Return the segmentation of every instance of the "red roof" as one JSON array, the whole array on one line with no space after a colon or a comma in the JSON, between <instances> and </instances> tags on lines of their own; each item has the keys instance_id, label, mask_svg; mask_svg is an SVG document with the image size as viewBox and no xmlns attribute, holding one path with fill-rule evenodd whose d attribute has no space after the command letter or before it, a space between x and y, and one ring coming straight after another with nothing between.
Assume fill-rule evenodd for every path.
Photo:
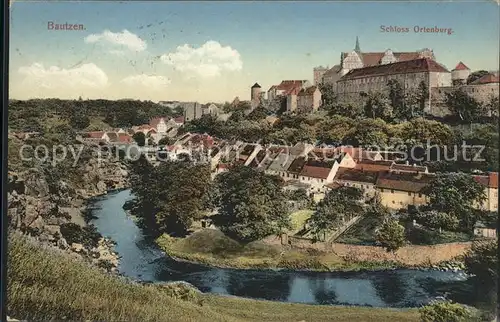
<instances>
[{"instance_id":1,"label":"red roof","mask_svg":"<svg viewBox=\"0 0 500 322\"><path fill-rule=\"evenodd\" d=\"M165 118L163 117L157 117L152 119L151 118L149 125L152 127L156 128L157 126L161 121L161 120L165 121Z\"/></svg>"},{"instance_id":2,"label":"red roof","mask_svg":"<svg viewBox=\"0 0 500 322\"><path fill-rule=\"evenodd\" d=\"M489 185L489 177L484 175L477 175L473 176L474 181L475 181L480 184L486 187L490 186Z\"/></svg>"},{"instance_id":3,"label":"red roof","mask_svg":"<svg viewBox=\"0 0 500 322\"><path fill-rule=\"evenodd\" d=\"M101 137L105 134L104 133L103 131L93 131L91 132L87 132L88 137L90 138L94 138L98 139L103 138Z\"/></svg>"},{"instance_id":4,"label":"red roof","mask_svg":"<svg viewBox=\"0 0 500 322\"><path fill-rule=\"evenodd\" d=\"M179 117L174 118L174 121L177 123L184 123L184 118L183 116L179 116Z\"/></svg>"},{"instance_id":5,"label":"red roof","mask_svg":"<svg viewBox=\"0 0 500 322\"><path fill-rule=\"evenodd\" d=\"M459 62L453 70L470 70L463 62Z\"/></svg>"},{"instance_id":6,"label":"red roof","mask_svg":"<svg viewBox=\"0 0 500 322\"><path fill-rule=\"evenodd\" d=\"M300 90L305 82L306 84L306 80L284 80L278 85L273 87L277 89L277 90L281 90L283 91L283 95L288 95L294 93L294 96L298 94L297 88L300 92Z\"/></svg>"},{"instance_id":7,"label":"red roof","mask_svg":"<svg viewBox=\"0 0 500 322\"><path fill-rule=\"evenodd\" d=\"M380 172L377 180L376 187L383 189L387 189L410 192L419 192L425 187L426 187L433 177L432 175L419 174L405 173L398 174L389 172Z\"/></svg>"},{"instance_id":8,"label":"red roof","mask_svg":"<svg viewBox=\"0 0 500 322\"><path fill-rule=\"evenodd\" d=\"M300 96L309 96L314 94L317 88L316 86L312 86L305 89L303 89L297 94Z\"/></svg>"},{"instance_id":9,"label":"red roof","mask_svg":"<svg viewBox=\"0 0 500 322\"><path fill-rule=\"evenodd\" d=\"M432 59L425 58L406 61L402 61L394 63L354 69L350 71L339 80L341 81L361 77L369 77L389 75L398 74L428 72L449 72L447 69Z\"/></svg>"},{"instance_id":10,"label":"red roof","mask_svg":"<svg viewBox=\"0 0 500 322\"><path fill-rule=\"evenodd\" d=\"M366 53L358 53L363 63L364 67L375 66L380 65L382 59L385 55L385 52L368 52ZM398 61L400 62L419 59L425 57L423 53L417 52L393 52L393 54ZM343 53L343 57L349 55L349 53Z\"/></svg>"},{"instance_id":11,"label":"red roof","mask_svg":"<svg viewBox=\"0 0 500 322\"><path fill-rule=\"evenodd\" d=\"M304 165L301 172L300 171L300 175L314 178L327 179L331 171L331 168L323 167L318 167L314 166Z\"/></svg>"},{"instance_id":12,"label":"red roof","mask_svg":"<svg viewBox=\"0 0 500 322\"><path fill-rule=\"evenodd\" d=\"M128 143L132 142L132 137L126 133L118 133L118 138L119 142Z\"/></svg>"},{"instance_id":13,"label":"red roof","mask_svg":"<svg viewBox=\"0 0 500 322\"><path fill-rule=\"evenodd\" d=\"M490 172L489 175L489 186L490 188L494 188L498 189L498 172Z\"/></svg>"},{"instance_id":14,"label":"red roof","mask_svg":"<svg viewBox=\"0 0 500 322\"><path fill-rule=\"evenodd\" d=\"M374 171L378 172L382 171L386 171L390 170L392 163L392 161L377 161L365 160L361 162L357 162L355 169L359 170L368 171Z\"/></svg>"},{"instance_id":15,"label":"red roof","mask_svg":"<svg viewBox=\"0 0 500 322\"><path fill-rule=\"evenodd\" d=\"M500 82L499 77L498 75L495 75L491 73L486 75L485 75L471 83L471 85L476 85L492 83L498 83Z\"/></svg>"}]
</instances>

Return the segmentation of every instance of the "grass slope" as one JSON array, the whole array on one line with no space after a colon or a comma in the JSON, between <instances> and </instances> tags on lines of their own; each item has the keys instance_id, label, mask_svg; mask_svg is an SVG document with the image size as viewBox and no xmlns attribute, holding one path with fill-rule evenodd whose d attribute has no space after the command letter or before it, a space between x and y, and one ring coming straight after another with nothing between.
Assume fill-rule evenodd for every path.
<instances>
[{"instance_id":1,"label":"grass slope","mask_svg":"<svg viewBox=\"0 0 500 322\"><path fill-rule=\"evenodd\" d=\"M373 262L350 262L333 253L310 249L305 250L285 248L269 245L258 241L243 245L228 237L218 230L210 229L205 229L196 232L185 238L173 238L167 235L160 236L157 241L158 245L171 256L178 259L219 267L243 269L271 269L278 268L296 270L330 271L337 270L384 269L397 267L397 263Z\"/></svg>"},{"instance_id":2,"label":"grass slope","mask_svg":"<svg viewBox=\"0 0 500 322\"><path fill-rule=\"evenodd\" d=\"M418 310L400 310L348 307L319 306L262 301L207 295L196 292L187 292L165 286L135 284L104 273L57 250L50 248L43 248L32 241L17 235L10 235L9 243L8 315L14 318L39 321L44 320L138 321L260 321L286 322L293 321L418 321Z\"/></svg>"}]
</instances>

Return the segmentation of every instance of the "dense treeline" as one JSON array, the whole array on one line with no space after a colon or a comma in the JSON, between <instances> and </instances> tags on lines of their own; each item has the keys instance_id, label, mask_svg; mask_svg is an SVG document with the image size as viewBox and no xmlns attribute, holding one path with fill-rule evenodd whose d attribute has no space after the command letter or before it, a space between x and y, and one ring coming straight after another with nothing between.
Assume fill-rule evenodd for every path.
<instances>
[{"instance_id":1,"label":"dense treeline","mask_svg":"<svg viewBox=\"0 0 500 322\"><path fill-rule=\"evenodd\" d=\"M174 116L179 115L179 109L172 110L168 107L150 101L124 100L113 101L100 99L96 100L72 100L50 99L34 99L23 101L13 100L9 102L9 129L20 131L42 131L44 120L57 117L68 121L75 130L85 129L89 125L94 117L102 121L110 127L128 127L148 123L151 118L159 116Z\"/></svg>"}]
</instances>

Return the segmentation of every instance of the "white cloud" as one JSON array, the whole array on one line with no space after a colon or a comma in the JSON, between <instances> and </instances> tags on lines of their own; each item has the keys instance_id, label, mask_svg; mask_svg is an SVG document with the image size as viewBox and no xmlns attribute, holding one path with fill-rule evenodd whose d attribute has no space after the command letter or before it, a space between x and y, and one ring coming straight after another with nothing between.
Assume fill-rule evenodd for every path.
<instances>
[{"instance_id":1,"label":"white cloud","mask_svg":"<svg viewBox=\"0 0 500 322\"><path fill-rule=\"evenodd\" d=\"M109 50L108 52L113 55L120 56L125 56L125 52L122 50Z\"/></svg>"},{"instance_id":2,"label":"white cloud","mask_svg":"<svg viewBox=\"0 0 500 322\"><path fill-rule=\"evenodd\" d=\"M60 68L56 66L51 66L46 68L40 63L34 63L30 66L24 66L19 68L19 73L25 76L23 82L27 85L48 89L85 87L90 88L98 88L106 86L108 83L108 78L105 72L93 63L84 64L78 67L68 69Z\"/></svg>"},{"instance_id":3,"label":"white cloud","mask_svg":"<svg viewBox=\"0 0 500 322\"><path fill-rule=\"evenodd\" d=\"M153 75L139 74L141 75L132 75L125 78L120 81L129 86L136 87L140 86L152 90L162 90L171 83L171 80L166 77Z\"/></svg>"},{"instance_id":4,"label":"white cloud","mask_svg":"<svg viewBox=\"0 0 500 322\"><path fill-rule=\"evenodd\" d=\"M212 77L219 76L224 71L238 71L242 69L242 64L241 57L238 51L228 46L222 46L218 41L208 41L199 48L194 48L187 44L177 47L175 52L162 55L161 60L165 63L172 66L179 71L198 75L202 77Z\"/></svg>"},{"instance_id":5,"label":"white cloud","mask_svg":"<svg viewBox=\"0 0 500 322\"><path fill-rule=\"evenodd\" d=\"M134 34L125 29L121 32L114 33L109 30L106 30L100 34L92 34L84 38L85 43L95 43L101 41L109 42L115 45L119 45L124 46L133 51L144 51L147 47L146 42Z\"/></svg>"}]
</instances>

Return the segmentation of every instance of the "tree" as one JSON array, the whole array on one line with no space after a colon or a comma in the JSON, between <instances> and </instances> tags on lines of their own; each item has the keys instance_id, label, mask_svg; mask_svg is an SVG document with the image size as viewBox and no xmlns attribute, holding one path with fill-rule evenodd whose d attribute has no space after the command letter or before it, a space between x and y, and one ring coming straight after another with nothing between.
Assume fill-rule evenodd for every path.
<instances>
[{"instance_id":1,"label":"tree","mask_svg":"<svg viewBox=\"0 0 500 322\"><path fill-rule=\"evenodd\" d=\"M146 137L144 133L142 132L137 132L133 134L132 138L137 144L137 145L141 147L145 145L146 141Z\"/></svg>"},{"instance_id":2,"label":"tree","mask_svg":"<svg viewBox=\"0 0 500 322\"><path fill-rule=\"evenodd\" d=\"M482 204L485 199L484 187L479 183L474 180L472 176L462 173L439 173L422 191L429 199L429 203L425 208L454 216L461 221L461 226L466 228L467 230L472 231L476 218L477 211L474 207L474 204Z\"/></svg>"},{"instance_id":3,"label":"tree","mask_svg":"<svg viewBox=\"0 0 500 322\"><path fill-rule=\"evenodd\" d=\"M450 127L440 122L431 120L427 120L423 118L416 118L408 122L401 124L401 137L404 141L409 142L416 139L421 143L437 145L442 146L450 144L453 137L453 133Z\"/></svg>"},{"instance_id":4,"label":"tree","mask_svg":"<svg viewBox=\"0 0 500 322\"><path fill-rule=\"evenodd\" d=\"M482 107L480 103L470 96L464 91L459 88L450 93L446 93L446 104L450 110L452 112L459 116L461 120L466 121L470 123L478 119L482 112Z\"/></svg>"},{"instance_id":5,"label":"tree","mask_svg":"<svg viewBox=\"0 0 500 322\"><path fill-rule=\"evenodd\" d=\"M408 107L406 104L405 99L406 99L403 87L402 87L400 82L394 79L388 81L387 85L389 89L389 93L388 96L393 112L395 118L402 120L410 119L412 115L409 115Z\"/></svg>"},{"instance_id":6,"label":"tree","mask_svg":"<svg viewBox=\"0 0 500 322\"><path fill-rule=\"evenodd\" d=\"M383 147L386 145L388 138L387 134L388 130L387 124L381 119L363 119L355 124L355 128L350 131L346 136L345 143L350 144L354 146L363 145L367 146L370 145L374 145L379 147Z\"/></svg>"},{"instance_id":7,"label":"tree","mask_svg":"<svg viewBox=\"0 0 500 322\"><path fill-rule=\"evenodd\" d=\"M489 72L484 70L480 70L478 71L472 72L468 77L466 83L469 84L482 77L489 74Z\"/></svg>"},{"instance_id":8,"label":"tree","mask_svg":"<svg viewBox=\"0 0 500 322\"><path fill-rule=\"evenodd\" d=\"M490 117L495 121L497 121L499 116L499 97L497 96L491 96L490 100L484 105L484 110L485 108L484 114Z\"/></svg>"},{"instance_id":9,"label":"tree","mask_svg":"<svg viewBox=\"0 0 500 322\"><path fill-rule=\"evenodd\" d=\"M384 93L380 92L370 92L365 94L366 98L365 108L365 116L373 119L380 118L386 120L392 119L393 110L389 100Z\"/></svg>"},{"instance_id":10,"label":"tree","mask_svg":"<svg viewBox=\"0 0 500 322\"><path fill-rule=\"evenodd\" d=\"M264 107L260 106L258 107L250 113L248 114L247 118L248 120L257 121L264 119L267 117L266 111Z\"/></svg>"},{"instance_id":11,"label":"tree","mask_svg":"<svg viewBox=\"0 0 500 322\"><path fill-rule=\"evenodd\" d=\"M498 247L497 240L492 240L488 241L475 241L470 249L464 257L465 266L467 273L473 275L472 281L478 295L478 299L483 302L482 309L484 315L490 319L487 320L491 322L492 316L496 316L497 308L498 267Z\"/></svg>"},{"instance_id":12,"label":"tree","mask_svg":"<svg viewBox=\"0 0 500 322\"><path fill-rule=\"evenodd\" d=\"M168 137L164 137L159 140L158 145L163 146L169 145L174 143L174 139Z\"/></svg>"},{"instance_id":13,"label":"tree","mask_svg":"<svg viewBox=\"0 0 500 322\"><path fill-rule=\"evenodd\" d=\"M335 102L325 108L332 117L337 115L347 117L353 119L361 117L364 113L364 109L363 104L359 101L346 100L346 101Z\"/></svg>"},{"instance_id":14,"label":"tree","mask_svg":"<svg viewBox=\"0 0 500 322\"><path fill-rule=\"evenodd\" d=\"M422 322L465 322L469 321L473 318L473 314L464 306L460 304L449 301L442 302L435 302L420 308L419 311Z\"/></svg>"},{"instance_id":15,"label":"tree","mask_svg":"<svg viewBox=\"0 0 500 322\"><path fill-rule=\"evenodd\" d=\"M429 210L431 211L418 212L415 216L418 223L430 228L433 228L441 230L442 229L449 231L453 231L458 228L460 223L459 218L452 214L447 213L434 210Z\"/></svg>"},{"instance_id":16,"label":"tree","mask_svg":"<svg viewBox=\"0 0 500 322\"><path fill-rule=\"evenodd\" d=\"M332 84L326 83L322 83L318 86L321 93L322 105L323 109L328 109L336 104L336 96L335 92L334 87Z\"/></svg>"},{"instance_id":17,"label":"tree","mask_svg":"<svg viewBox=\"0 0 500 322\"><path fill-rule=\"evenodd\" d=\"M478 241L474 242L471 248L465 256L465 264L467 272L475 276L481 282L483 286L489 285L492 289L496 289L496 284L498 280L498 247L496 239L491 241Z\"/></svg>"},{"instance_id":18,"label":"tree","mask_svg":"<svg viewBox=\"0 0 500 322\"><path fill-rule=\"evenodd\" d=\"M354 121L347 117L343 117L338 115L334 115L333 117L326 119L319 123L318 128L317 134L317 138L322 142L329 144L339 144L343 142L351 131L354 126Z\"/></svg>"},{"instance_id":19,"label":"tree","mask_svg":"<svg viewBox=\"0 0 500 322\"><path fill-rule=\"evenodd\" d=\"M287 200L282 188L283 183L281 178L263 173L249 167L237 166L228 171L220 174L216 177L214 185L218 192L216 203L219 212L212 217L214 224L230 237L242 242L249 242L260 239L273 234L277 234L290 227Z\"/></svg>"},{"instance_id":20,"label":"tree","mask_svg":"<svg viewBox=\"0 0 500 322\"><path fill-rule=\"evenodd\" d=\"M337 189L328 191L324 198L318 203L315 211L309 221L310 226L317 239L322 239L327 231L333 230L343 223L362 213L364 209L361 201L363 194L360 189L352 187L341 187Z\"/></svg>"},{"instance_id":21,"label":"tree","mask_svg":"<svg viewBox=\"0 0 500 322\"><path fill-rule=\"evenodd\" d=\"M377 242L389 252L394 252L405 244L405 229L396 219L386 218L380 228L377 231L376 236Z\"/></svg>"},{"instance_id":22,"label":"tree","mask_svg":"<svg viewBox=\"0 0 500 322\"><path fill-rule=\"evenodd\" d=\"M195 164L187 160L182 162L168 161L154 167L142 156L139 160L131 164L131 175L132 191L136 197L132 206L133 214L139 218L143 227L155 234L166 233L181 236L185 235L194 220L199 219L203 216L211 181L209 166L202 164Z\"/></svg>"}]
</instances>

